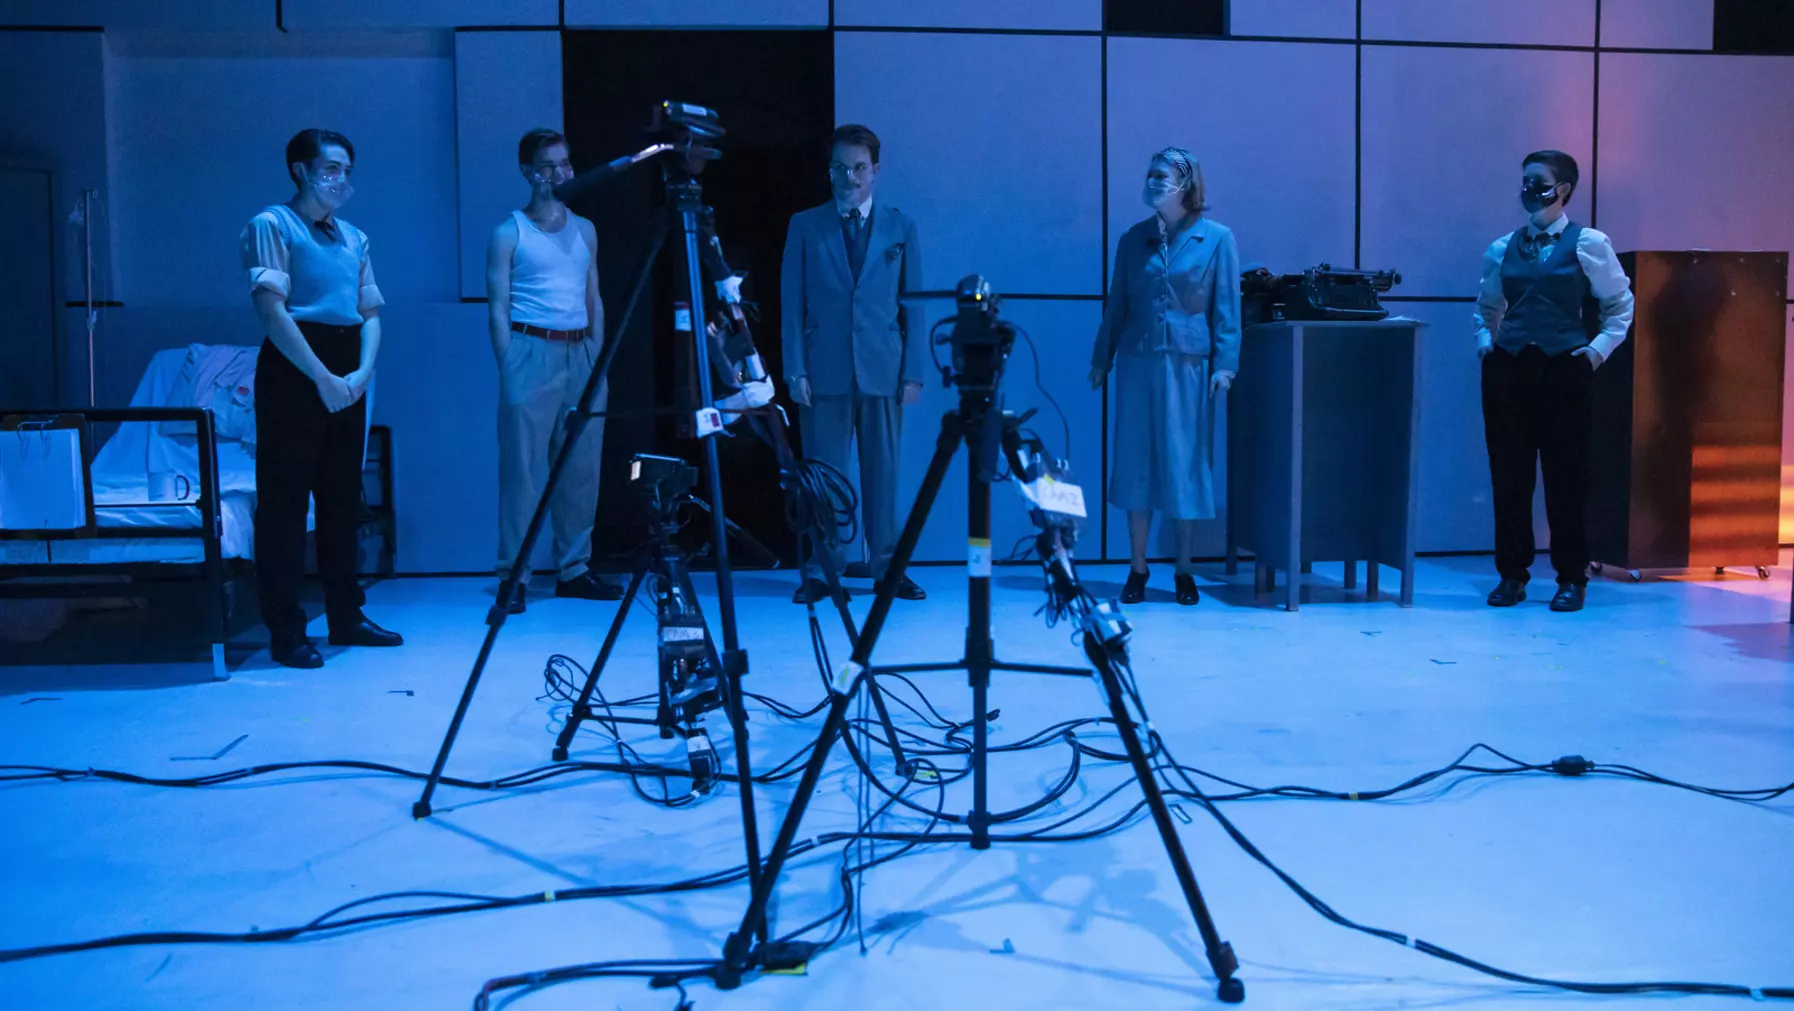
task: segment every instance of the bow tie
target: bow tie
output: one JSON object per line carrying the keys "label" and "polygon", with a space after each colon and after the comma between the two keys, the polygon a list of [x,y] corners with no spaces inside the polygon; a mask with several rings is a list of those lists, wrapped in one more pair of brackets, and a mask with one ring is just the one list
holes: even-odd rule
{"label": "bow tie", "polygon": [[1529,230],[1521,236],[1519,252],[1523,259],[1535,259],[1545,248],[1553,245],[1559,236],[1548,232],[1533,232]]}
{"label": "bow tie", "polygon": [[335,241],[338,236],[338,230],[332,218],[325,218],[311,222],[314,227],[332,241]]}

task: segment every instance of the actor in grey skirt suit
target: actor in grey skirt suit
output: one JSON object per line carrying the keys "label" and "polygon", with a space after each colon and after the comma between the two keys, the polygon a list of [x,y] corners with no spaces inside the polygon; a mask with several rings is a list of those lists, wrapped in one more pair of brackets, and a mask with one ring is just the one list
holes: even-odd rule
{"label": "actor in grey skirt suit", "polygon": [[1200,599],[1190,565],[1194,521],[1215,516],[1212,470],[1215,395],[1229,387],[1238,367],[1240,336],[1239,258],[1232,231],[1202,215],[1205,205],[1200,165],[1186,149],[1168,148],[1152,157],[1143,199],[1156,213],[1129,229],[1118,242],[1110,290],[1095,345],[1090,383],[1100,388],[1113,367],[1115,375],[1114,459],[1108,502],[1127,511],[1132,566],[1121,600],[1130,603],[1145,599],[1147,541],[1154,510],[1177,524],[1176,590],[1179,604],[1196,604]]}

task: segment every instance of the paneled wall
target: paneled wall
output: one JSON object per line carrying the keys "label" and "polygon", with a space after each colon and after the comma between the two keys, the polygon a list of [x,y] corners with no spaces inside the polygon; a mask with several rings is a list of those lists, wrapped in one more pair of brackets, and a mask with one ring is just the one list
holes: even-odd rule
{"label": "paneled wall", "polygon": [[[1421,547],[1439,552],[1488,550],[1492,533],[1469,317],[1482,247],[1522,221],[1515,194],[1521,155],[1541,146],[1572,152],[1584,169],[1571,216],[1610,233],[1619,249],[1794,247],[1794,57],[1715,53],[1712,0],[1232,0],[1225,37],[1128,37],[1104,32],[1124,0],[281,0],[201,0],[163,5],[111,0],[10,0],[1,18],[0,88],[15,99],[0,109],[0,154],[56,168],[64,196],[100,190],[98,296],[121,305],[101,310],[97,362],[103,399],[124,397],[153,350],[194,340],[245,342],[257,338],[233,255],[244,218],[287,193],[279,146],[300,125],[331,125],[358,143],[357,196],[344,215],[368,231],[391,310],[378,413],[397,433],[404,570],[483,571],[492,557],[492,370],[483,335],[483,240],[494,222],[524,197],[510,160],[517,134],[536,125],[561,125],[562,29],[740,28],[743,47],[765,29],[833,32],[838,118],[871,124],[886,140],[881,196],[918,217],[931,288],[979,271],[1010,297],[1006,311],[1033,336],[1043,388],[1065,413],[1073,463],[1095,502],[1107,468],[1108,395],[1084,381],[1115,239],[1145,212],[1137,192],[1148,155],[1171,143],[1201,156],[1214,217],[1236,230],[1243,260],[1284,272],[1323,261],[1402,270],[1392,306],[1429,324],[1423,395]],[[904,424],[905,492],[914,490],[951,394],[933,387]],[[963,493],[951,483],[923,543],[923,558],[962,557]],[[1019,347],[1007,389],[1011,406],[1044,408],[1034,425],[1053,444],[1066,438]],[[71,309],[63,332],[66,394],[86,396],[81,311]],[[1095,519],[1081,553],[1126,554],[1119,516]],[[998,496],[998,550],[1025,530],[1018,504]],[[72,229],[56,256],[69,299],[81,297]],[[1220,552],[1220,520],[1203,525],[1200,551]]]}

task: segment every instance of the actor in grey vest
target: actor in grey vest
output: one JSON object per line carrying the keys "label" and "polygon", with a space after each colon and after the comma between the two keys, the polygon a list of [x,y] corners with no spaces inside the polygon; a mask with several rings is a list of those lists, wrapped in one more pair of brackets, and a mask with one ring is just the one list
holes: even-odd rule
{"label": "actor in grey vest", "polygon": [[1486,436],[1493,490],[1498,586],[1488,597],[1489,606],[1506,607],[1523,602],[1536,547],[1532,519],[1535,472],[1542,470],[1551,549],[1558,589],[1550,605],[1553,611],[1578,611],[1583,607],[1590,559],[1584,528],[1591,438],[1590,394],[1592,374],[1627,337],[1635,306],[1629,283],[1606,234],[1571,223],[1564,212],[1580,177],[1575,160],[1563,152],[1546,149],[1524,158],[1521,200],[1531,219],[1521,229],[1492,243],[1486,252],[1475,318]]}
{"label": "actor in grey vest", "polygon": [[[792,216],[783,254],[781,292],[783,366],[793,398],[798,404],[805,455],[846,472],[855,439],[858,445],[862,526],[873,579],[883,580],[899,532],[896,501],[901,409],[918,401],[929,362],[925,327],[909,325],[899,299],[921,288],[921,256],[915,223],[896,207],[874,201],[880,154],[879,138],[864,126],[846,125],[834,132],[829,171],[834,200]],[[794,601],[802,603],[825,599],[819,564],[809,561]],[[926,594],[905,575],[894,590],[899,598],[919,600]]]}

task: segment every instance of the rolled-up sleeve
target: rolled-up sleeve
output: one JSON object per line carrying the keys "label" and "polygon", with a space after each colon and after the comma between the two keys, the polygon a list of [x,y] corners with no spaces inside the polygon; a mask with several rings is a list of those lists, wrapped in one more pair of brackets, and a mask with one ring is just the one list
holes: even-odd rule
{"label": "rolled-up sleeve", "polygon": [[1635,304],[1629,280],[1620,263],[1608,236],[1592,228],[1584,228],[1580,234],[1577,252],[1593,297],[1598,300],[1601,325],[1601,331],[1590,344],[1604,359],[1611,356],[1614,350],[1627,339],[1634,318]]}
{"label": "rolled-up sleeve", "polygon": [[290,293],[289,257],[286,242],[278,224],[269,214],[259,214],[250,220],[241,237],[241,259],[251,293],[260,288],[265,288],[286,299]]}
{"label": "rolled-up sleeve", "polygon": [[384,299],[376,283],[369,253],[368,242],[364,235],[361,244],[362,253],[360,263],[358,309],[365,315],[384,305]]}

